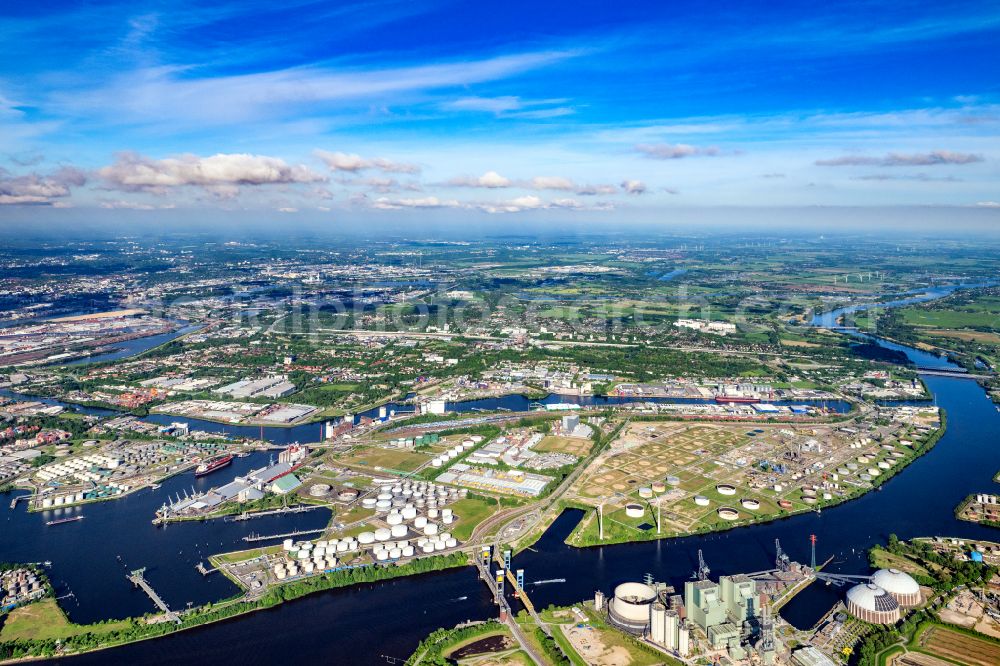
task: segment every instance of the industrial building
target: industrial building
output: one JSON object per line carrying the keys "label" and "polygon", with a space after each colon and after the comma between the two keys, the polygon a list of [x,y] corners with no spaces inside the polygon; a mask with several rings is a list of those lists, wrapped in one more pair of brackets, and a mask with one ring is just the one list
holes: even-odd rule
{"label": "industrial building", "polygon": [[901,607],[906,608],[917,606],[921,603],[922,597],[919,585],[910,575],[896,569],[880,569],[872,576],[871,582],[880,587],[891,595]]}

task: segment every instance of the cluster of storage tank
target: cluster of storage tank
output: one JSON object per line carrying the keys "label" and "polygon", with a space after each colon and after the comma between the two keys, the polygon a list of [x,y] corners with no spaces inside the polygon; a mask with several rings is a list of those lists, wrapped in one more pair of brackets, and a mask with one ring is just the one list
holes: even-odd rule
{"label": "cluster of storage tank", "polygon": [[41,504],[42,508],[46,509],[54,507],[59,507],[79,503],[85,501],[85,496],[83,492],[78,492],[76,493],[69,493],[69,494],[43,498]]}
{"label": "cluster of storage tank", "polygon": [[83,481],[99,481],[103,476],[97,469],[116,469],[120,464],[120,460],[111,457],[97,454],[88,455],[43,466],[36,472],[35,476],[43,481],[49,481],[67,476],[74,476]]}
{"label": "cluster of storage tank", "polygon": [[447,451],[434,458],[431,463],[433,467],[437,468],[442,467],[450,461],[454,460],[460,455],[470,450],[483,441],[483,437],[477,435],[465,440],[460,444],[454,446]]}
{"label": "cluster of storage tank", "polygon": [[432,517],[436,517],[437,510],[444,505],[468,495],[468,490],[453,488],[427,481],[405,481],[396,485],[383,487],[377,496],[362,498],[362,506],[388,515],[401,514],[404,520],[411,520],[422,510],[434,511]]}
{"label": "cluster of storage tank", "polygon": [[307,541],[296,542],[291,539],[286,539],[283,543],[283,550],[287,559],[281,560],[273,566],[276,579],[280,580],[301,575],[306,575],[335,568],[339,563],[338,553],[342,554],[358,550],[358,542],[352,538],[320,540],[315,543]]}

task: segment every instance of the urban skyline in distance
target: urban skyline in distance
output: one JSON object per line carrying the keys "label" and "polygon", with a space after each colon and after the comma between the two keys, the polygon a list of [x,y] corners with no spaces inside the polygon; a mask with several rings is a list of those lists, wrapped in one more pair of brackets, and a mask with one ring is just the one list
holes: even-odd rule
{"label": "urban skyline in distance", "polygon": [[374,228],[418,222],[495,227],[551,222],[689,224],[732,222],[733,209],[769,210],[793,224],[829,224],[816,208],[853,208],[862,228],[882,220],[891,228],[951,226],[991,234],[997,209],[999,12],[993,2],[739,3],[722,10],[699,3],[516,3],[490,8],[459,2],[290,3],[279,8],[263,2],[180,2],[11,4],[0,11],[0,227],[38,231],[84,225],[246,225],[347,230],[360,220]]}

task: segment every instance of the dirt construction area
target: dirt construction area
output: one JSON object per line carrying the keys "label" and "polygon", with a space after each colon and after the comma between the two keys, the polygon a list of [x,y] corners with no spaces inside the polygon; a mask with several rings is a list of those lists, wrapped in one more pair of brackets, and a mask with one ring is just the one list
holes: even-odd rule
{"label": "dirt construction area", "polygon": [[574,625],[560,627],[564,634],[578,654],[589,664],[593,666],[628,666],[632,660],[627,649],[620,646],[606,646],[602,640],[599,632],[589,625],[581,626]]}
{"label": "dirt construction area", "polygon": [[974,630],[989,636],[1000,638],[1000,624],[986,613],[982,603],[969,590],[964,590],[953,599],[949,603],[940,613],[941,620],[946,623]]}
{"label": "dirt construction area", "polygon": [[995,643],[940,627],[932,627],[920,636],[920,647],[927,652],[956,663],[967,664],[971,666],[995,666],[1000,663],[1000,643]]}

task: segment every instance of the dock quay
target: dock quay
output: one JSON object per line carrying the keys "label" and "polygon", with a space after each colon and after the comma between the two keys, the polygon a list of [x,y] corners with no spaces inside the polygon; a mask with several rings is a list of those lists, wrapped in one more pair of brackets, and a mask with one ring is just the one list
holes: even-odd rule
{"label": "dock quay", "polygon": [[224,518],[226,522],[239,522],[272,515],[296,514],[329,507],[321,505],[303,505],[294,507],[286,507],[257,512],[243,513],[232,516],[227,516]]}
{"label": "dock quay", "polygon": [[292,538],[303,535],[320,534],[327,531],[327,527],[309,530],[299,530],[286,533],[271,535],[259,535],[253,534],[245,536],[241,539],[245,542],[255,542],[275,539]]}
{"label": "dock quay", "polygon": [[128,579],[137,587],[141,588],[150,598],[154,603],[169,619],[177,624],[181,624],[181,619],[175,612],[171,611],[165,602],[155,591],[144,577],[145,567],[133,571],[128,575]]}

